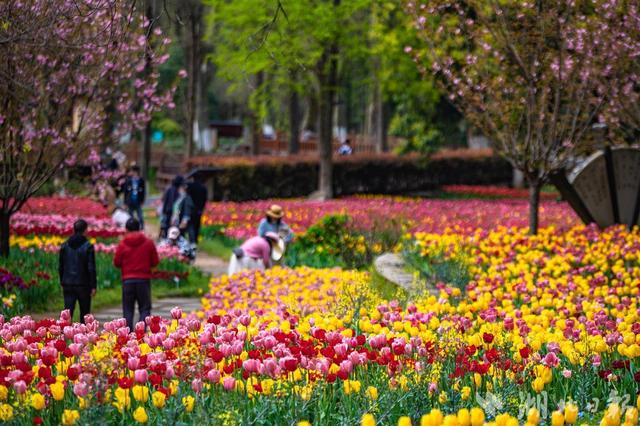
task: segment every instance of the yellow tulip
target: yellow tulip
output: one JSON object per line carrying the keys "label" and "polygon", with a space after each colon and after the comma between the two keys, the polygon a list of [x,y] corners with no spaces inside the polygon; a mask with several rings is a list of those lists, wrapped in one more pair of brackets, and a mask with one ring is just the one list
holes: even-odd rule
{"label": "yellow tulip", "polygon": [[363,415],[361,421],[361,426],[376,426],[376,422],[374,417],[372,414],[368,413],[367,413]]}
{"label": "yellow tulip", "polygon": [[564,421],[569,424],[572,424],[576,422],[578,417],[578,408],[575,404],[571,403],[569,403],[565,406],[564,413]]}
{"label": "yellow tulip", "polygon": [[628,407],[625,413],[625,423],[636,425],[637,425],[638,421],[638,409],[634,407]]}
{"label": "yellow tulip", "polygon": [[149,397],[149,388],[145,386],[135,385],[137,386],[133,386],[132,390],[134,398],[136,401],[145,403],[148,401]]}
{"label": "yellow tulip", "polygon": [[8,389],[4,385],[0,385],[0,401],[5,401],[8,397]]}
{"label": "yellow tulip", "polygon": [[13,407],[8,404],[4,403],[0,405],[0,420],[7,422],[13,419]]}
{"label": "yellow tulip", "polygon": [[189,413],[193,411],[195,403],[195,399],[194,397],[189,395],[190,396],[183,397],[182,399],[182,403],[186,410],[188,414]]}
{"label": "yellow tulip", "polygon": [[551,421],[551,425],[554,426],[563,426],[565,421],[564,416],[562,412],[555,410],[552,414]]}
{"label": "yellow tulip", "polygon": [[459,410],[457,414],[457,418],[459,426],[470,426],[471,422],[471,419],[469,410],[465,408]]}
{"label": "yellow tulip", "polygon": [[534,407],[533,407],[528,411],[527,418],[527,422],[533,425],[538,425],[540,420],[540,413],[538,409]]}
{"label": "yellow tulip", "polygon": [[148,416],[144,408],[145,407],[139,406],[133,413],[133,417],[136,422],[144,424],[148,421]]}
{"label": "yellow tulip", "polygon": [[377,388],[373,386],[369,386],[368,388],[367,386],[366,394],[368,398],[372,400],[376,400],[378,397],[378,392]]}
{"label": "yellow tulip", "polygon": [[410,417],[406,416],[403,416],[398,419],[398,421],[397,426],[410,426],[412,425]]}
{"label": "yellow tulip", "polygon": [[65,426],[74,426],[78,419],[79,421],[80,416],[79,412],[77,410],[73,410],[65,409],[62,416],[62,424]]}
{"label": "yellow tulip", "polygon": [[477,407],[473,407],[470,412],[471,420],[471,425],[474,426],[480,426],[484,425],[485,419],[485,415],[482,409]]}
{"label": "yellow tulip", "polygon": [[31,407],[35,409],[36,410],[41,410],[45,408],[45,399],[43,395],[39,393],[34,393],[31,397]]}
{"label": "yellow tulip", "polygon": [[166,400],[166,395],[163,393],[159,391],[155,391],[152,395],[152,399],[153,405],[157,408],[163,408],[165,404]]}
{"label": "yellow tulip", "polygon": [[65,390],[64,388],[64,384],[60,382],[57,382],[50,385],[50,389],[52,396],[56,401],[60,401],[64,399]]}

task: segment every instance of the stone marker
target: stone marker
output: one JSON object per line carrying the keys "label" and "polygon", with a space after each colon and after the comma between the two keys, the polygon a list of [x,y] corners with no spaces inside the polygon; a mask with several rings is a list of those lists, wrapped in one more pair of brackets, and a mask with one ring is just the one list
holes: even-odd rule
{"label": "stone marker", "polygon": [[635,207],[640,188],[640,150],[626,147],[612,148],[612,162],[615,180],[615,186],[617,194],[617,199],[620,223],[632,226]]}
{"label": "stone marker", "polygon": [[615,222],[607,170],[606,158],[602,151],[598,151],[592,155],[573,171],[569,177],[568,180],[582,201],[596,223],[601,227],[607,227]]}

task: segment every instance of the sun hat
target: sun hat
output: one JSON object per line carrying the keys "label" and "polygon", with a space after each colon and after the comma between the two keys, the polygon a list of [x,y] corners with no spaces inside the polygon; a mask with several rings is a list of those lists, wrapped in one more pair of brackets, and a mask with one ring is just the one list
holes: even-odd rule
{"label": "sun hat", "polygon": [[177,239],[180,235],[180,231],[176,226],[169,228],[168,233],[168,238],[171,239]]}
{"label": "sun hat", "polygon": [[268,216],[274,219],[279,219],[283,217],[284,216],[284,212],[281,206],[274,204],[267,209],[266,214]]}
{"label": "sun hat", "polygon": [[271,250],[271,258],[275,261],[279,261],[283,257],[285,250],[285,243],[283,239],[279,237],[277,233],[271,232],[267,232],[265,235],[266,238],[272,240],[274,243]]}

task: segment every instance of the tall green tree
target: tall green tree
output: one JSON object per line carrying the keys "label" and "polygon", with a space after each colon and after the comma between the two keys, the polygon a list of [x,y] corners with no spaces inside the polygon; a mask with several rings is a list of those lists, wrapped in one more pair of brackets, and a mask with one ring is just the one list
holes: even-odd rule
{"label": "tall green tree", "polygon": [[[211,8],[208,21],[216,41],[216,48],[211,58],[218,68],[218,74],[232,80],[232,90],[248,84],[253,86],[252,103],[255,112],[259,113],[261,86],[255,77],[262,73],[269,74],[272,79],[262,79],[262,83],[268,80],[282,84],[283,89],[297,95],[309,95],[317,102],[319,114],[320,181],[319,190],[322,197],[329,198],[333,197],[332,182],[332,137],[334,122],[333,115],[339,83],[340,67],[346,58],[359,54],[368,47],[367,40],[371,0],[286,0],[267,2],[256,0],[205,0]],[[299,114],[293,98],[290,110]],[[298,123],[299,119],[289,119],[293,123]]]}

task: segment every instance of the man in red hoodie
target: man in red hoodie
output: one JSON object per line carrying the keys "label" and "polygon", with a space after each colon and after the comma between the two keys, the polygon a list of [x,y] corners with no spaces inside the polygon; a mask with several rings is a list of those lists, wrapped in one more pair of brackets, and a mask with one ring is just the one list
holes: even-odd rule
{"label": "man in red hoodie", "polygon": [[122,293],[123,315],[130,330],[134,330],[134,308],[137,300],[140,317],[138,321],[144,321],[146,317],[151,316],[151,287],[150,282],[152,274],[151,269],[158,265],[159,260],[155,244],[140,231],[140,224],[137,219],[131,218],[126,223],[127,233],[117,247],[114,259],[114,265],[121,270],[123,285]]}

